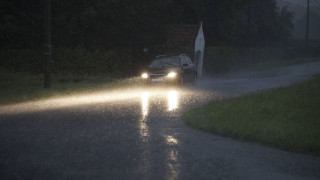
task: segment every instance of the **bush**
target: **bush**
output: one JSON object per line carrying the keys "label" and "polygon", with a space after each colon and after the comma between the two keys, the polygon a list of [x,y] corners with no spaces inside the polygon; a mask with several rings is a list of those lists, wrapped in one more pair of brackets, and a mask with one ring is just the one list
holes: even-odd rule
{"label": "bush", "polygon": [[54,66],[56,71],[64,73],[90,74],[104,74],[112,76],[116,76],[120,74],[120,59],[118,55],[112,51],[106,51],[96,50],[91,52],[83,48],[59,48],[54,51],[53,57],[54,61]]}
{"label": "bush", "polygon": [[240,67],[245,67],[249,65],[261,63],[280,61],[287,60],[291,61],[298,57],[302,58],[319,57],[320,55],[320,51],[319,47],[308,47],[310,48],[302,47],[297,47],[275,48],[246,48],[224,47],[208,47],[205,49],[204,70],[207,73],[217,73],[226,72],[232,69],[236,69]]}
{"label": "bush", "polygon": [[[53,50],[52,58],[54,63],[53,66],[53,72],[64,73],[89,74],[105,74],[111,76],[119,76],[121,73],[120,56],[115,52],[110,50],[106,51],[96,50],[91,52],[83,48],[58,48]],[[43,72],[43,64],[44,56],[42,50],[28,49],[23,50],[21,49],[9,49],[5,50],[0,50],[0,62],[1,64],[0,69],[4,69],[8,71],[20,72],[24,72],[39,73]]]}
{"label": "bush", "polygon": [[3,50],[0,50],[0,65],[1,69],[4,69],[17,72],[27,72],[38,73],[42,71],[43,54],[40,50],[22,49],[24,50],[18,49],[7,49]]}
{"label": "bush", "polygon": [[239,52],[238,49],[230,47],[208,47],[207,49],[206,47],[205,54],[204,65],[205,69],[203,69],[207,72],[212,72],[216,73],[228,71],[234,64],[239,56]]}

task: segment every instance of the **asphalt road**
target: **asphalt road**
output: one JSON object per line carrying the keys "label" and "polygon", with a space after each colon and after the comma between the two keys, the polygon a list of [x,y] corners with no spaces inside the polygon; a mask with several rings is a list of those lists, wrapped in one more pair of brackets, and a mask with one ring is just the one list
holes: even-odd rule
{"label": "asphalt road", "polygon": [[188,87],[183,89],[165,88],[158,87],[152,88],[123,89],[50,99],[7,106],[0,106],[0,179],[127,179],[294,179],[320,179],[320,157],[288,152],[269,147],[262,146],[257,143],[240,141],[210,134],[189,128],[182,121],[180,116],[183,111],[202,104],[208,101],[260,90],[284,86],[309,79],[313,76],[320,73],[320,63],[312,63],[290,67],[258,72],[226,74],[218,77],[201,79],[197,88]]}

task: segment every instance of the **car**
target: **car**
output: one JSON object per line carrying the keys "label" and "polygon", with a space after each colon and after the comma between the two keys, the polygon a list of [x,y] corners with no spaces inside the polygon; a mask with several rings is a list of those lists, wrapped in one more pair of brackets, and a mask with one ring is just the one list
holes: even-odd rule
{"label": "car", "polygon": [[180,86],[182,86],[185,84],[190,83],[195,86],[196,86],[197,82],[197,73],[196,68],[194,64],[191,60],[188,55],[184,54],[180,54],[182,55],[172,56],[160,55],[155,58],[148,67],[146,71],[142,72],[141,77],[143,79],[149,83],[165,83],[176,84]]}

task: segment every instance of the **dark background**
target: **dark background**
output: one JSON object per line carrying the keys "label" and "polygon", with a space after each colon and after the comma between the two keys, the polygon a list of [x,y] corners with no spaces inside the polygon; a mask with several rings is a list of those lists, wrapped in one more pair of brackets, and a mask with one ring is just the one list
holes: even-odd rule
{"label": "dark background", "polygon": [[[131,75],[138,72],[140,68],[146,64],[156,55],[166,53],[163,44],[165,44],[168,30],[172,25],[187,24],[199,25],[202,21],[206,42],[206,48],[205,60],[207,71],[226,71],[237,64],[250,63],[262,60],[312,56],[319,56],[319,43],[312,40],[307,48],[303,40],[295,40],[292,33],[294,28],[293,20],[296,13],[289,10],[286,6],[278,7],[276,0],[235,0],[231,1],[211,0],[82,0],[52,0],[52,38],[54,69],[54,73],[65,73],[106,74],[110,76],[122,76],[130,70]],[[43,72],[44,19],[44,0],[1,0],[0,5],[0,57],[1,69],[13,71],[23,71],[37,73]],[[143,48],[149,48],[148,54],[143,52]],[[213,56],[216,62],[211,62]],[[192,59],[194,55],[189,55]]]}

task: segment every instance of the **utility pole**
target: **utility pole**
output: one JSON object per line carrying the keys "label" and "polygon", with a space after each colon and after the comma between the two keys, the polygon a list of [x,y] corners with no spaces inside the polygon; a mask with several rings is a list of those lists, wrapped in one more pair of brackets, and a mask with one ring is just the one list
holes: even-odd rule
{"label": "utility pole", "polygon": [[44,88],[50,88],[51,86],[51,67],[52,59],[51,55],[52,51],[51,38],[51,0],[45,0],[45,33],[44,52]]}
{"label": "utility pole", "polygon": [[251,0],[249,0],[248,3],[247,22],[247,44],[249,50],[251,46],[251,7],[252,5]]}
{"label": "utility pole", "polygon": [[309,42],[309,6],[310,0],[307,0],[307,13],[306,28],[306,45],[308,48]]}

